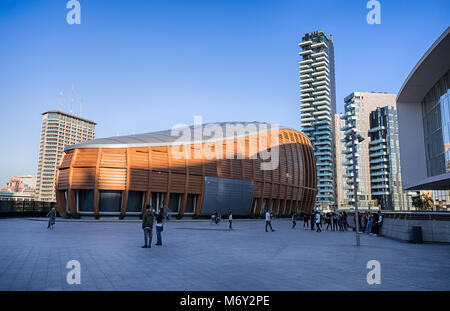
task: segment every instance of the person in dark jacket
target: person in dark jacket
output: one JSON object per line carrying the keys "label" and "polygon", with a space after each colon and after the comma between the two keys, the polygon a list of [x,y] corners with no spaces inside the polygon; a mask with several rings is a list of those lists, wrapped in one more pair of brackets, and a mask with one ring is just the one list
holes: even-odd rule
{"label": "person in dark jacket", "polygon": [[56,210],[57,209],[53,208],[48,212],[47,217],[49,217],[48,225],[47,229],[53,229],[54,223],[55,225],[56,215]]}
{"label": "person in dark jacket", "polygon": [[154,214],[152,209],[151,209],[150,205],[147,205],[146,211],[144,213],[142,220],[142,227],[144,231],[144,237],[145,245],[141,247],[143,248],[151,248],[152,234],[154,218]]}
{"label": "person in dark jacket", "polygon": [[314,231],[315,221],[315,212],[313,211],[310,216],[310,221],[311,231]]}
{"label": "person in dark jacket", "polygon": [[347,214],[344,210],[343,215],[343,220],[344,230],[347,230],[348,228]]}
{"label": "person in dark jacket", "polygon": [[161,233],[163,230],[163,223],[164,215],[162,211],[159,211],[155,216],[156,223],[156,227],[157,243],[154,245],[161,246],[162,244],[162,240]]}

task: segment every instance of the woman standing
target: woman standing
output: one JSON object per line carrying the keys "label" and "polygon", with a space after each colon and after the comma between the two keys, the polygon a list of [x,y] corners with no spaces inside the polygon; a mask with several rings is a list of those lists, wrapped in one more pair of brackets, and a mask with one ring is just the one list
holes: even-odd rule
{"label": "woman standing", "polygon": [[164,216],[162,212],[160,210],[156,215],[155,217],[156,221],[156,226],[157,242],[155,245],[161,246],[162,244],[162,240],[161,233],[163,230],[163,222]]}

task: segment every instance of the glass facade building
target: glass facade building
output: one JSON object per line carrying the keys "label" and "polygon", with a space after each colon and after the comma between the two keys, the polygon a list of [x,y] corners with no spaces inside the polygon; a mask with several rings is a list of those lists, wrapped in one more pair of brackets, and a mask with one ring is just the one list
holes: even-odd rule
{"label": "glass facade building", "polygon": [[409,190],[450,190],[450,106],[449,102],[450,58],[450,27],[448,27],[430,47],[414,67],[403,84],[397,96],[397,108],[399,127],[399,136],[402,166],[402,180],[403,188]]}
{"label": "glass facade building", "polygon": [[370,138],[369,147],[370,169],[371,191],[372,199],[377,201],[383,210],[410,210],[412,207],[412,197],[402,190],[400,155],[398,136],[398,131],[397,112],[395,108],[388,106],[375,109],[377,110],[370,113],[370,125],[369,134]]}
{"label": "glass facade building", "polygon": [[427,177],[450,172],[450,107],[449,96],[450,92],[449,85],[450,71],[447,72],[432,88],[426,95],[421,103],[422,107],[422,111],[426,159]]}
{"label": "glass facade building", "polygon": [[334,61],[334,48],[331,35],[329,38],[323,31],[316,31],[302,35],[302,42],[298,43],[302,50],[299,54],[303,58],[299,63],[300,74],[301,102],[300,108],[301,116],[301,124],[302,130],[312,142],[315,156],[317,171],[317,182],[318,192],[316,198],[316,205],[323,207],[336,207],[335,196],[336,183],[335,178],[336,175],[334,161],[335,156],[334,135],[334,115],[336,111]]}
{"label": "glass facade building", "polygon": [[[382,157],[387,155],[386,150],[380,149],[370,155],[370,148],[374,149],[369,143],[370,117],[370,113],[381,107],[395,107],[395,94],[368,92],[353,92],[344,99],[344,104],[345,112],[340,119],[345,120],[345,125],[340,129],[343,133],[344,138],[341,140],[344,144],[344,149],[340,151],[345,155],[345,161],[342,163],[345,168],[345,173],[343,176],[346,181],[344,188],[347,192],[348,202],[350,205],[354,205],[354,174],[357,174],[358,192],[358,201],[361,208],[369,208],[375,205],[372,198],[371,177],[371,161],[379,161],[373,157]],[[355,149],[355,158],[353,158],[352,142],[346,142],[345,137],[353,133],[357,133],[365,139],[361,143],[357,143]],[[353,164],[356,160],[356,171],[354,173]]]}

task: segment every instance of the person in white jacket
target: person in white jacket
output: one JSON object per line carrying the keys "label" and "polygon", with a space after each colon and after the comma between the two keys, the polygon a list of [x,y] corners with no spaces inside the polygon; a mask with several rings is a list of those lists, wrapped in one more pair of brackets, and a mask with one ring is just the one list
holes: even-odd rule
{"label": "person in white jacket", "polygon": [[272,232],[275,231],[272,227],[271,224],[271,218],[270,213],[267,209],[266,211],[265,217],[266,221],[266,225],[265,227],[267,233],[268,231],[267,229],[268,227],[269,226]]}
{"label": "person in white jacket", "polygon": [[321,216],[319,211],[317,211],[315,217],[315,223],[317,228],[316,232],[320,232],[322,231],[320,227],[321,225]]}

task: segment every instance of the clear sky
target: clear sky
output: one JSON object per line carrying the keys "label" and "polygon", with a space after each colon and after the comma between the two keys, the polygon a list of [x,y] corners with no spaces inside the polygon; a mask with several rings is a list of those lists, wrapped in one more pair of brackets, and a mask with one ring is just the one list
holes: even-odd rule
{"label": "clear sky", "polygon": [[68,112],[72,84],[75,88],[74,114],[80,114],[79,102],[83,101],[82,117],[97,121],[96,138],[166,129],[178,123],[192,123],[194,115],[201,115],[205,122],[234,120],[271,122],[300,129],[298,64],[300,60],[298,43],[303,33],[320,30],[333,35],[335,50],[337,105],[338,112],[342,111],[344,97],[354,91],[375,91],[397,93],[406,77],[423,54],[450,24],[450,2],[446,0],[417,1],[413,0],[381,0],[381,25],[369,25],[366,21],[366,0],[253,1],[191,0],[141,1],[81,0],[81,25],[69,25],[66,21],[66,0],[0,0],[0,132],[2,136],[0,151],[0,187],[13,175],[26,174],[36,175],[41,125],[41,112],[59,108],[59,92],[63,92],[63,110]]}

